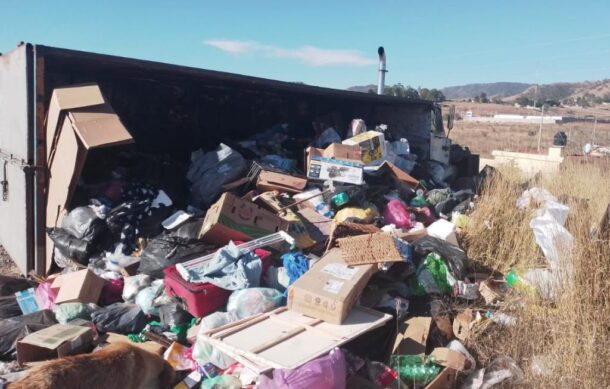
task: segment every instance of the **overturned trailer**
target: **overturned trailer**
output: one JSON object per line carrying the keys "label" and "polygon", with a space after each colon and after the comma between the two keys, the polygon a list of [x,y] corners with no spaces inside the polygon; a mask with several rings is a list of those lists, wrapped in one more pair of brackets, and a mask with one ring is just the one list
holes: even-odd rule
{"label": "overturned trailer", "polygon": [[[0,241],[23,273],[32,270],[44,274],[48,263],[45,232],[47,222],[46,197],[51,178],[47,167],[49,138],[44,128],[53,89],[79,84],[96,83],[135,140],[133,147],[139,151],[165,154],[187,161],[193,149],[214,149],[219,142],[244,139],[278,123],[310,123],[321,117],[330,117],[335,125],[346,128],[352,118],[362,118],[367,123],[385,123],[396,138],[406,137],[421,161],[432,160],[448,165],[457,161],[450,157],[451,144],[445,135],[439,106],[429,101],[405,99],[304,85],[142,60],[28,44],[23,44],[0,57]],[[477,171],[476,156],[460,159],[459,175],[464,176]]]}

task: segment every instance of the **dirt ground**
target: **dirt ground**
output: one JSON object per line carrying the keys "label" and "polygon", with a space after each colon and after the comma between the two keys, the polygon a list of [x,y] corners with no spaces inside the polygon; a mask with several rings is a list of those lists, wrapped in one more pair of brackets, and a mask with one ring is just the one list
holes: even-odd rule
{"label": "dirt ground", "polygon": [[[456,120],[450,136],[454,143],[469,147],[472,152],[480,154],[484,157],[490,157],[492,150],[521,151],[520,152],[537,150],[539,124],[491,123],[482,123],[460,120]],[[566,147],[566,155],[582,154],[583,147],[587,143],[591,143],[593,139],[593,122],[578,122],[576,123],[554,124],[545,124],[542,128],[541,148],[546,154],[548,146],[552,145],[553,137],[557,132],[564,131],[568,137],[568,143]],[[456,103],[456,114],[458,118],[464,115],[466,111],[471,110],[475,116],[491,116],[495,114],[509,114],[532,115],[537,112],[507,105],[470,103]],[[583,117],[589,115],[596,115],[600,118],[610,118],[610,107],[600,107],[594,109],[554,108],[548,113],[552,115],[567,115]],[[599,145],[610,146],[610,123],[597,123],[595,130],[595,143]],[[447,102],[443,108],[443,112],[447,111]]]}

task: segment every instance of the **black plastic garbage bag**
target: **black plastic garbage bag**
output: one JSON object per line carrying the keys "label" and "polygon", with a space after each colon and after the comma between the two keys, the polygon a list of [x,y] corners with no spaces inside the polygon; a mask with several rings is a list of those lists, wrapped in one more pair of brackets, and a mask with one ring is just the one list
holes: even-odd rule
{"label": "black plastic garbage bag", "polygon": [[163,278],[163,269],[168,267],[209,253],[214,251],[214,247],[207,244],[197,239],[197,235],[201,228],[202,221],[196,221],[187,223],[171,233],[165,233],[149,241],[146,247],[142,252],[138,272],[157,278]]}
{"label": "black plastic garbage bag", "polygon": [[160,321],[164,326],[171,327],[184,324],[190,322],[193,317],[190,313],[186,311],[181,303],[177,302],[173,302],[159,307],[158,309],[160,318]]}
{"label": "black plastic garbage bag", "polygon": [[412,242],[413,247],[416,255],[416,259],[420,261],[432,252],[437,253],[444,260],[454,277],[458,279],[463,280],[466,275],[467,257],[464,251],[453,245],[441,239],[429,236],[425,236]]}
{"label": "black plastic garbage bag", "polygon": [[13,294],[36,286],[36,283],[20,277],[16,277],[0,275],[0,296],[8,296]]}
{"label": "black plastic garbage bag", "polygon": [[41,330],[57,323],[54,315],[51,310],[42,310],[37,312],[8,319],[0,320],[0,359],[4,360],[13,359],[16,351],[16,343],[31,333]]}
{"label": "black plastic garbage bag", "polygon": [[47,233],[61,254],[68,258],[76,261],[82,264],[86,264],[93,251],[93,244],[84,240],[76,238],[62,228],[47,228]]}
{"label": "black plastic garbage bag", "polygon": [[107,229],[105,221],[99,218],[93,209],[87,206],[83,206],[72,209],[62,222],[62,228],[71,235],[86,242],[92,242],[98,239]]}
{"label": "black plastic garbage bag", "polygon": [[92,313],[92,321],[99,332],[113,332],[126,335],[128,334],[141,332],[147,324],[147,318],[139,306],[135,304],[123,303],[115,303],[100,309]]}
{"label": "black plastic garbage bag", "polygon": [[15,295],[11,295],[5,296],[0,297],[0,319],[5,319],[15,317],[21,315],[22,313],[18,303]]}

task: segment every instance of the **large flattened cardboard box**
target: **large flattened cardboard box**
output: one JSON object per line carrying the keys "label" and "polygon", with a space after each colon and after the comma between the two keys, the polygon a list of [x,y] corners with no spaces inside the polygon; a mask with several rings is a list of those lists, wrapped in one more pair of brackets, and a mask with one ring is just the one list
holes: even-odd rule
{"label": "large flattened cardboard box", "polygon": [[[86,161],[89,150],[97,148],[127,144],[134,142],[132,137],[103,95],[97,84],[90,84],[54,89],[51,99],[46,120],[47,161],[49,176],[47,192],[46,227],[55,227],[60,225],[66,213],[66,208],[69,204]],[[48,271],[52,261],[53,243],[47,236],[46,264]]]}
{"label": "large flattened cardboard box", "polygon": [[57,324],[31,334],[19,341],[16,346],[17,354],[17,362],[22,363],[38,361],[62,357],[78,353],[87,350],[91,344],[94,336],[93,330],[88,327]]}
{"label": "large flattened cardboard box", "polygon": [[306,164],[307,178],[315,180],[320,180],[324,181],[329,180],[358,185],[363,184],[364,165],[361,159],[361,152],[359,147],[340,144],[331,144],[325,150],[311,147],[307,148],[305,158]]}
{"label": "large flattened cardboard box", "polygon": [[345,145],[358,146],[361,148],[362,156],[362,161],[367,164],[378,162],[382,160],[386,153],[385,144],[385,138],[383,133],[376,131],[367,131],[351,138],[347,139],[342,142]]}
{"label": "large flattened cardboard box", "polygon": [[306,273],[290,286],[288,293],[288,309],[334,324],[341,324],[354,306],[369,280],[377,268],[377,264],[370,264],[354,266],[350,266],[343,261],[340,249],[335,248],[329,252]]}
{"label": "large flattened cardboard box", "polygon": [[229,193],[225,193],[221,197],[208,211],[204,220],[199,236],[199,238],[208,243],[218,245],[224,245],[231,241],[247,241],[258,238],[281,231],[288,231],[289,223],[272,213],[248,201],[239,198]]}
{"label": "large flattened cardboard box", "polygon": [[90,303],[97,304],[103,288],[105,284],[105,280],[95,274],[87,269],[60,275],[54,279],[51,288],[57,291],[56,304],[71,302]]}
{"label": "large flattened cardboard box", "polygon": [[307,184],[307,179],[303,177],[299,177],[277,172],[265,170],[262,170],[257,177],[256,188],[260,191],[271,191],[276,190],[291,193],[298,193],[304,190]]}

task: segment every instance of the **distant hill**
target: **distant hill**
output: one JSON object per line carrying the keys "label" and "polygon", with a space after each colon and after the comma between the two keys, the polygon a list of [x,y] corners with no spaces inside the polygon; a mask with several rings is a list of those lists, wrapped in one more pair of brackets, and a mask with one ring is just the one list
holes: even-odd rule
{"label": "distant hill", "polygon": [[478,96],[482,93],[486,93],[489,98],[496,97],[502,98],[519,94],[528,89],[533,84],[510,82],[497,82],[495,83],[479,83],[447,87],[443,88],[442,91],[446,98],[452,100],[456,100],[469,99]]}
{"label": "distant hill", "polygon": [[533,85],[521,92],[508,97],[506,100],[513,100],[518,97],[524,96],[533,99],[540,97],[546,100],[550,100],[563,101],[569,99],[575,99],[589,95],[602,98],[610,94],[610,79],[598,81],[589,81],[570,83],[562,83],[544,84],[539,86]]}
{"label": "distant hill", "polygon": [[377,91],[377,85],[373,84],[369,84],[371,85],[357,86],[353,86],[346,89],[350,91],[351,91],[367,93],[371,89]]}

